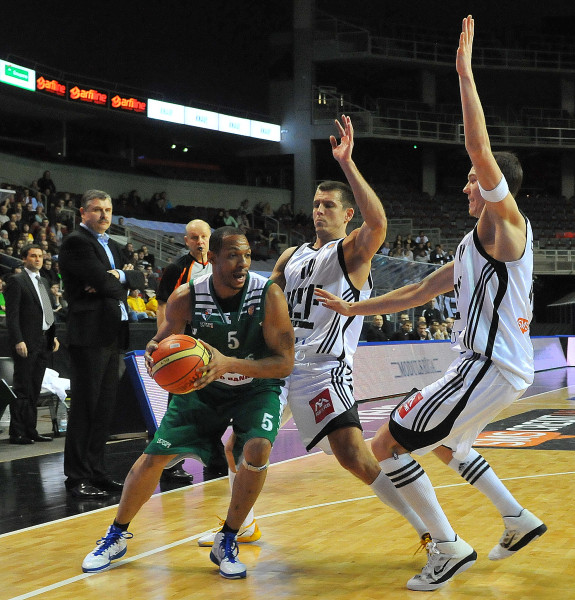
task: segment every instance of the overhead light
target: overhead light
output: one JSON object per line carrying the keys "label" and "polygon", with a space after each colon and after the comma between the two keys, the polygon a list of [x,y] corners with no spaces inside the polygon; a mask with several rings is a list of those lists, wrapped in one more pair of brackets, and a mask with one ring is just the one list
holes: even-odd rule
{"label": "overhead light", "polygon": [[188,152],[188,148],[186,147],[184,147],[183,150],[183,152]]}
{"label": "overhead light", "polygon": [[172,144],[171,147],[171,149],[175,149],[176,148],[176,144]]}

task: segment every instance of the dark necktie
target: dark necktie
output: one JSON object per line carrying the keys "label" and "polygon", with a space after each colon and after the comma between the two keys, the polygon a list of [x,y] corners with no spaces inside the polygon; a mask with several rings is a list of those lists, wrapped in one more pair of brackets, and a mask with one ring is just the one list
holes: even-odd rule
{"label": "dark necktie", "polygon": [[38,286],[44,314],[44,318],[49,327],[54,323],[54,316],[49,296],[47,290],[44,285],[40,276],[37,275]]}

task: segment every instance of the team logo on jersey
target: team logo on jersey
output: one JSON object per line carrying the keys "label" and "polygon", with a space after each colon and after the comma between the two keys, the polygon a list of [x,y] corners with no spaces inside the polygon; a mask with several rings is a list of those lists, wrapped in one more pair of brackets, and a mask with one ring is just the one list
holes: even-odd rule
{"label": "team logo on jersey", "polygon": [[247,310],[249,316],[253,316],[253,315],[255,311],[255,307],[254,305],[250,305]]}
{"label": "team logo on jersey", "polygon": [[333,242],[327,245],[328,250],[329,249],[333,248],[335,246],[335,242]]}
{"label": "team logo on jersey", "polygon": [[421,392],[417,392],[414,396],[412,396],[404,402],[401,405],[398,411],[400,417],[403,418],[409,413],[409,411],[423,399]]}
{"label": "team logo on jersey", "polygon": [[212,312],[212,309],[208,308],[202,312],[202,318],[206,320],[207,319],[211,316]]}
{"label": "team logo on jersey", "polygon": [[519,327],[522,332],[522,333],[526,333],[529,329],[529,321],[526,319],[522,318],[518,318],[517,321]]}
{"label": "team logo on jersey", "polygon": [[320,423],[328,414],[334,413],[335,410],[328,390],[326,389],[310,401],[309,404],[313,411],[315,416],[316,423]]}

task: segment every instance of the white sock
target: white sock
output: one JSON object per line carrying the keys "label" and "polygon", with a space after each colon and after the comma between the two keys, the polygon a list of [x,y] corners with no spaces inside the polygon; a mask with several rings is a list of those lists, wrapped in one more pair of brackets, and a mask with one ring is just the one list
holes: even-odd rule
{"label": "white sock", "polygon": [[[246,528],[250,526],[255,519],[254,515],[254,511],[253,506],[242,524],[241,528]],[[230,489],[230,493],[233,489],[233,485],[236,475],[237,474],[230,469],[228,469],[228,476]]]}
{"label": "white sock", "polygon": [[434,541],[455,541],[456,535],[438,501],[431,482],[421,466],[408,454],[403,454],[396,457],[386,459],[380,462],[380,466],[393,483],[399,493],[426,524],[430,534]]}
{"label": "white sock", "polygon": [[454,458],[449,462],[449,466],[474,487],[485,495],[495,506],[502,516],[518,516],[524,508],[517,501],[497,476],[486,460],[476,450],[472,449],[462,462]]}
{"label": "white sock", "polygon": [[377,478],[370,485],[370,487],[381,501],[388,506],[393,509],[406,518],[416,531],[420,537],[429,531],[421,519],[412,508],[408,505],[390,480],[382,470]]}

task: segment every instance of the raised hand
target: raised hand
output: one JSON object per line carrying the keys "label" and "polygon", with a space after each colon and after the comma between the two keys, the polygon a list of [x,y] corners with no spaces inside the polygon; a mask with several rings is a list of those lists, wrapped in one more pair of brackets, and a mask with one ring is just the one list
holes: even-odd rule
{"label": "raised hand", "polygon": [[330,292],[320,288],[314,288],[314,294],[320,303],[325,307],[345,316],[352,316],[350,309],[352,303],[343,300]]}
{"label": "raised hand", "polygon": [[456,61],[456,68],[460,77],[471,77],[472,72],[471,67],[472,50],[474,34],[474,20],[471,15],[470,15],[463,19],[462,27],[462,31],[460,35],[459,46],[457,50]]}
{"label": "raised hand", "polygon": [[339,145],[335,136],[330,136],[330,141],[334,158],[339,162],[350,161],[354,143],[353,136],[353,128],[350,117],[342,115],[341,122],[336,119],[335,122],[339,134],[340,140]]}

